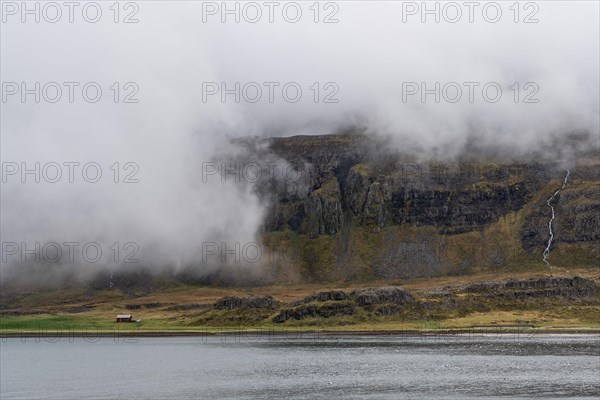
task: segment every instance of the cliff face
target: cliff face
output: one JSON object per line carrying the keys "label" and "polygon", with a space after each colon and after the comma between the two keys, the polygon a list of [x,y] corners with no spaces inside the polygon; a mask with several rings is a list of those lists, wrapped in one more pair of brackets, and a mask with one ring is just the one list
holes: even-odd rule
{"label": "cliff face", "polygon": [[[463,161],[457,162],[419,161],[389,150],[385,144],[361,135],[327,135],[268,139],[268,151],[286,164],[286,173],[278,179],[259,182],[257,191],[271,206],[264,223],[264,236],[268,241],[276,237],[297,256],[292,264],[306,277],[315,279],[376,278],[438,275],[448,273],[466,273],[489,268],[542,268],[541,255],[548,241],[548,223],[551,212],[545,201],[561,186],[566,171],[553,162],[540,160],[514,162],[486,161]],[[565,266],[576,264],[599,267],[599,253],[595,248],[600,242],[600,161],[589,156],[572,167],[568,184],[552,202],[555,208],[554,239],[550,261]]]}

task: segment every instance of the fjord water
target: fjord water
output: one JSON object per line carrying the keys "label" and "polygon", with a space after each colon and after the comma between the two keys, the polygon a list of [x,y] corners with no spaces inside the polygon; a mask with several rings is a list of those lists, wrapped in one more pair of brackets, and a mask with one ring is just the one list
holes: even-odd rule
{"label": "fjord water", "polygon": [[123,338],[3,338],[1,345],[1,399],[322,399],[404,399],[427,398],[452,399],[485,398],[597,398],[600,394],[600,335],[535,335],[393,336],[313,336],[305,334],[300,337],[280,336],[242,336]]}

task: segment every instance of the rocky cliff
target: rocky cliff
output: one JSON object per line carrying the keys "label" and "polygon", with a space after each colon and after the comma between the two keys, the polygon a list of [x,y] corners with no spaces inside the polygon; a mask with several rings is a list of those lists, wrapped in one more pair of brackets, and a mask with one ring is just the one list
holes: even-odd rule
{"label": "rocky cliff", "polygon": [[266,168],[255,188],[262,199],[270,205],[263,227],[263,239],[290,254],[270,264],[273,279],[278,280],[294,277],[308,280],[394,278],[468,273],[497,268],[543,268],[542,254],[549,237],[548,226],[552,212],[545,201],[561,186],[567,167],[571,172],[566,187],[553,199],[556,214],[550,260],[554,265],[565,267],[572,265],[598,267],[600,236],[600,164],[597,151],[589,152],[570,162],[541,158],[513,160],[462,156],[455,161],[422,160],[392,149],[385,141],[358,134],[350,135],[306,136],[241,141],[242,145],[250,149],[250,160],[269,160],[270,175]]}

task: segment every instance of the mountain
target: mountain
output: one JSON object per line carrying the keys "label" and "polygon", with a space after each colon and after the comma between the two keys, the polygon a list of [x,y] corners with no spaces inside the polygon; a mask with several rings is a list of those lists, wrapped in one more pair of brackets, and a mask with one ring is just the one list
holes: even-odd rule
{"label": "mountain", "polygon": [[419,158],[395,149],[383,139],[361,134],[337,134],[320,136],[300,136],[267,139],[249,138],[238,140],[237,144],[246,149],[242,165],[260,165],[262,170],[253,188],[269,207],[260,233],[266,247],[278,250],[279,257],[271,257],[266,273],[270,282],[390,279],[465,274],[494,270],[540,270],[548,267],[542,262],[542,255],[548,243],[551,214],[547,201],[562,185],[568,169],[569,175],[566,185],[550,202],[554,208],[553,235],[548,261],[555,267],[600,266],[600,161],[597,150],[578,153],[576,160],[557,160],[538,154],[510,159],[504,156],[464,154],[449,161]]}
{"label": "mountain", "polygon": [[[357,134],[263,138],[246,138],[235,141],[236,150],[216,163],[225,173],[211,177],[248,186],[267,207],[256,244],[262,252],[254,258],[251,243],[226,244],[227,249],[214,257],[228,261],[216,267],[200,263],[180,271],[151,272],[143,266],[100,273],[84,287],[78,282],[46,291],[33,288],[5,287],[0,296],[0,312],[8,329],[22,330],[40,323],[53,327],[74,323],[84,326],[91,321],[111,330],[116,312],[133,312],[148,321],[144,330],[198,329],[223,326],[322,326],[328,329],[346,325],[358,330],[384,329],[421,329],[419,324],[436,322],[441,328],[507,326],[554,327],[597,327],[600,254],[600,159],[597,151],[578,151],[576,160],[537,155],[510,158],[482,152],[442,159],[416,157],[391,145],[383,139]],[[550,236],[548,225],[552,215],[549,199],[554,211],[548,268],[542,259]]]}

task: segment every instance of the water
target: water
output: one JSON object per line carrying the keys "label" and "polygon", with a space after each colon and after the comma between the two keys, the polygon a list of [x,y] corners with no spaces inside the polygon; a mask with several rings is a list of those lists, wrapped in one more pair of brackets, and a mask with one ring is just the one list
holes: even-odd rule
{"label": "water", "polygon": [[284,399],[404,399],[427,398],[452,399],[487,398],[600,398],[600,337],[592,335],[475,336],[427,337],[403,336],[372,336],[312,337],[307,334],[303,337],[180,337],[115,339],[107,337],[92,340],[80,338],[43,339],[3,338],[1,346],[1,399]]}

